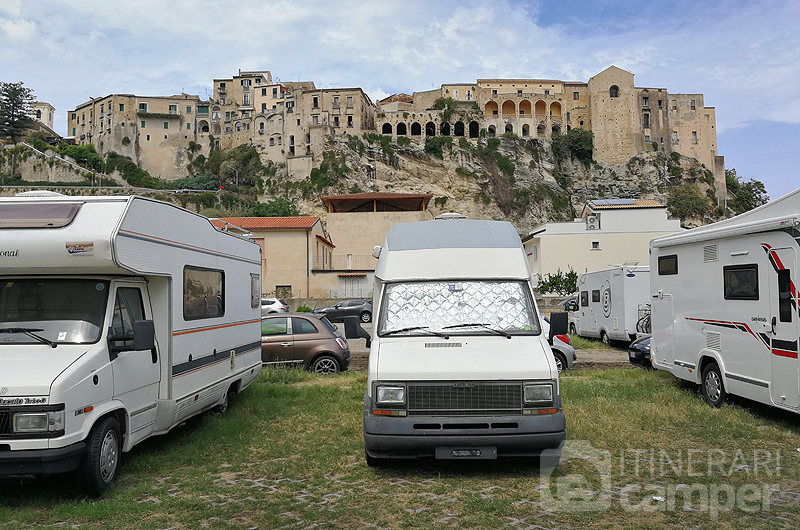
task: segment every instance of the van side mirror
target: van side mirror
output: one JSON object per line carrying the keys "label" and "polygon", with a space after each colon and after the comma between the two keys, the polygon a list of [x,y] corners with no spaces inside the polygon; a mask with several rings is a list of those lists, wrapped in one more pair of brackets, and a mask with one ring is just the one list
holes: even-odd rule
{"label": "van side mirror", "polygon": [[568,328],[568,312],[554,312],[550,314],[550,335],[548,338],[551,343],[554,336],[558,335],[563,335],[567,334]]}
{"label": "van side mirror", "polygon": [[565,304],[564,307],[566,311],[573,311],[573,312],[578,310],[578,305],[577,300],[571,300]]}
{"label": "van side mirror", "polygon": [[363,338],[366,339],[366,347],[371,347],[371,338],[369,333],[361,327],[358,316],[348,316],[343,318],[345,331],[345,337],[348,339],[359,339]]}
{"label": "van side mirror", "polygon": [[132,349],[136,351],[153,349],[155,346],[155,333],[154,322],[151,320],[134,321],[133,345]]}

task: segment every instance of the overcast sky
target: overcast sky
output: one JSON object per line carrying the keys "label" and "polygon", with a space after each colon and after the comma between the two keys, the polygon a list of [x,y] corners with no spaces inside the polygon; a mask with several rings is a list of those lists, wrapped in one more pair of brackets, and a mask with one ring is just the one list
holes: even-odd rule
{"label": "overcast sky", "polygon": [[473,82],[479,78],[545,78],[584,82],[612,64],[634,73],[637,87],[667,88],[671,93],[704,93],[705,105],[716,107],[719,152],[741,177],[762,180],[773,200],[799,187],[797,167],[800,154],[800,5],[798,1],[675,0],[665,3],[599,0],[407,0],[235,0],[0,0],[0,81],[23,81],[39,99],[56,106],[56,131],[65,135],[67,112],[90,98],[116,93],[151,95],[196,94],[205,99],[212,94],[212,79],[234,76],[239,70],[270,70],[275,80],[313,80],[319,88],[360,87],[375,101],[392,93],[428,90],[444,83]]}

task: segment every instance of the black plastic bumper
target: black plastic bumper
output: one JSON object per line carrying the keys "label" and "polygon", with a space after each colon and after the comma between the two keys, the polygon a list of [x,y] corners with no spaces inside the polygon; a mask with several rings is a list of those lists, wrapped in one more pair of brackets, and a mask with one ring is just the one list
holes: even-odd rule
{"label": "black plastic bumper", "polygon": [[77,469],[87,446],[83,441],[63,448],[53,449],[10,451],[0,451],[0,476],[47,475],[73,471]]}

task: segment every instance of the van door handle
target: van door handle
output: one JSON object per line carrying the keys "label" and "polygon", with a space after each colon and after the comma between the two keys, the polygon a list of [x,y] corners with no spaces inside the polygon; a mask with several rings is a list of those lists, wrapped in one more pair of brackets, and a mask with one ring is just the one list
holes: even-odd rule
{"label": "van door handle", "polygon": [[773,316],[771,322],[771,327],[772,327],[771,332],[774,336],[776,334],[775,329],[776,324],[777,322],[776,317]]}

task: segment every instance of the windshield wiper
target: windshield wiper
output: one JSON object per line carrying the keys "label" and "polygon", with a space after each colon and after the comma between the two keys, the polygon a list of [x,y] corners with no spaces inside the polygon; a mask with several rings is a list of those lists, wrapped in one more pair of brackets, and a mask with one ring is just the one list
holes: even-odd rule
{"label": "windshield wiper", "polygon": [[504,336],[509,339],[511,338],[511,335],[504,331],[499,329],[493,328],[490,324],[486,323],[464,323],[462,324],[457,324],[444,327],[441,329],[451,329],[465,327],[482,327],[494,333]]}
{"label": "windshield wiper", "polygon": [[35,334],[34,332],[39,332],[44,331],[44,329],[36,328],[23,328],[18,327],[14,328],[0,328],[0,333],[10,333],[15,334],[20,333],[25,334],[41,342],[49,345],[53,348],[57,348],[57,343],[41,336]]}
{"label": "windshield wiper", "polygon": [[411,331],[425,331],[429,334],[449,339],[449,335],[430,330],[428,326],[415,326],[413,327],[409,327],[387,331],[380,336],[386,336],[398,333],[406,332]]}

